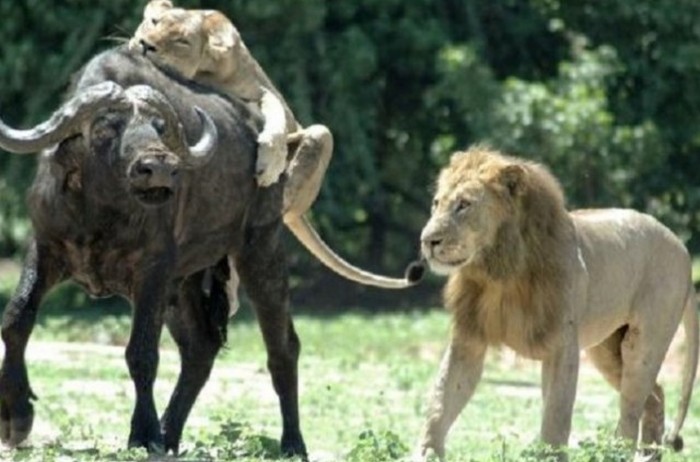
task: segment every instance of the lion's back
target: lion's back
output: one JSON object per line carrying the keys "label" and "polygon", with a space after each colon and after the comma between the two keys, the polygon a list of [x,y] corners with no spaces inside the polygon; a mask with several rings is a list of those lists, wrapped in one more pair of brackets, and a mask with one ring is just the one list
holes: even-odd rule
{"label": "lion's back", "polygon": [[[571,214],[576,227],[580,254],[585,264],[587,281],[587,301],[584,315],[601,325],[598,334],[604,331],[603,326],[619,325],[622,320],[632,318],[642,299],[658,299],[660,303],[676,300],[685,300],[690,283],[691,265],[689,253],[678,237],[652,216],[629,209],[595,209],[575,211]],[[675,308],[680,313],[684,305],[680,301]]]}

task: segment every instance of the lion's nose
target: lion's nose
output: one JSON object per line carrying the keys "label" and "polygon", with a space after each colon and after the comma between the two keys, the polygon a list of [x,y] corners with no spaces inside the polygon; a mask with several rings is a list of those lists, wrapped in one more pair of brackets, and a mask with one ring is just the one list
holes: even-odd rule
{"label": "lion's nose", "polygon": [[150,44],[144,40],[140,40],[141,49],[143,54],[145,55],[149,52],[155,52],[157,51],[156,47]]}
{"label": "lion's nose", "polygon": [[421,234],[421,245],[423,249],[431,254],[437,248],[443,243],[444,237],[440,231],[434,230],[429,227],[425,227]]}

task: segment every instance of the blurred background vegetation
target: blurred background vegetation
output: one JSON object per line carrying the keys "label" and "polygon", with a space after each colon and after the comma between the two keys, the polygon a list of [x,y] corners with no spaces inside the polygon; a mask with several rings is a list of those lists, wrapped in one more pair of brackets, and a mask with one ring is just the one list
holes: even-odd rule
{"label": "blurred background vegetation", "polygon": [[[696,0],[392,0],[224,0],[182,1],[175,2],[182,7],[221,9],[236,23],[246,42],[304,124],[325,123],[335,135],[336,150],[322,191],[311,215],[325,240],[352,262],[377,271],[399,275],[406,263],[417,255],[419,231],[427,218],[435,175],[453,151],[480,142],[548,164],[564,185],[570,207],[633,207],[654,214],[684,239],[693,253],[700,251],[700,140],[700,3]],[[73,73],[97,51],[115,45],[114,39],[128,37],[140,20],[145,0],[0,0],[0,113],[6,122],[23,127],[42,120],[56,107]],[[399,293],[363,288],[344,281],[324,269],[290,238],[289,247],[298,305],[376,303],[386,305],[415,304],[424,296],[437,297],[436,281],[414,291]],[[0,153],[0,258],[21,258],[30,229],[23,196],[33,175],[35,158]]]}

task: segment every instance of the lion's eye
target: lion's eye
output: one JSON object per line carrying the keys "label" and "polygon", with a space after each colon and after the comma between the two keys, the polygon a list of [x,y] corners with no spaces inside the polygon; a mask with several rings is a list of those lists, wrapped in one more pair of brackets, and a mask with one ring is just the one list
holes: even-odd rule
{"label": "lion's eye", "polygon": [[188,47],[190,46],[190,42],[186,39],[182,38],[179,38],[174,40],[175,45],[183,47]]}
{"label": "lion's eye", "polygon": [[434,210],[438,207],[439,201],[436,199],[434,199],[432,203],[432,209]]}
{"label": "lion's eye", "polygon": [[468,200],[464,199],[461,199],[457,204],[455,208],[456,213],[457,212],[462,212],[468,209],[472,204],[472,202]]}

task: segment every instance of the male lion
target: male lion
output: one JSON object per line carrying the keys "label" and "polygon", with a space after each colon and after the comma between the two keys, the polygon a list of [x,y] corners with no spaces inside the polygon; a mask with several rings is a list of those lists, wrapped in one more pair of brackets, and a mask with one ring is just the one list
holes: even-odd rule
{"label": "male lion", "polygon": [[422,253],[434,272],[450,276],[444,291],[444,302],[453,315],[453,329],[428,406],[428,412],[416,458],[425,460],[432,449],[442,460],[447,432],[473,393],[481,375],[487,346],[506,345],[525,357],[542,361],[543,415],[539,437],[544,443],[560,448],[568,443],[579,365],[579,349],[583,349],[610,384],[620,392],[620,413],[616,434],[637,443],[641,419],[641,439],[644,444],[661,443],[664,420],[664,397],[656,377],[681,319],[688,341],[679,409],[675,424],[667,439],[677,450],[683,445],[679,433],[686,415],[698,362],[698,322],[689,255],[681,242],[653,217],[630,210],[607,209],[566,212],[562,190],[554,177],[541,165],[511,157],[480,147],[454,154],[448,166],[439,175],[431,216],[421,234]]}

